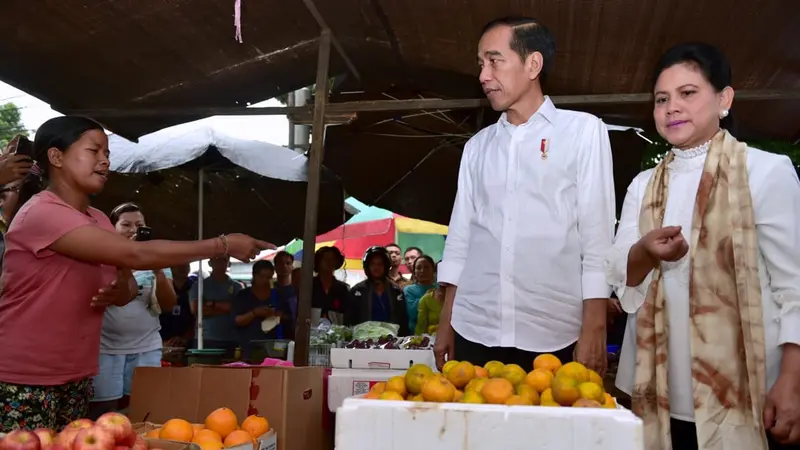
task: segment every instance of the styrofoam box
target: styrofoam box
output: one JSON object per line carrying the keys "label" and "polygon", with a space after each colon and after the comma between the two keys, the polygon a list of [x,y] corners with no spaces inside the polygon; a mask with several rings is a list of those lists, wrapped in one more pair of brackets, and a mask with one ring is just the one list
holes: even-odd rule
{"label": "styrofoam box", "polygon": [[642,423],[632,412],[622,409],[538,407],[447,403],[443,404],[400,401],[381,401],[350,398],[337,410],[335,450],[405,450],[412,449],[467,450],[503,449],[514,450],[644,450]]}
{"label": "styrofoam box", "polygon": [[351,369],[372,369],[395,370],[406,370],[415,364],[424,364],[435,368],[435,358],[432,350],[369,349],[337,349],[331,348],[330,359],[332,368]]}
{"label": "styrofoam box", "polygon": [[377,383],[385,381],[394,376],[404,375],[405,371],[399,370],[359,369],[339,369],[333,368],[328,378],[328,407],[331,412],[336,412],[339,407],[342,406],[345,400],[350,397],[366,394]]}

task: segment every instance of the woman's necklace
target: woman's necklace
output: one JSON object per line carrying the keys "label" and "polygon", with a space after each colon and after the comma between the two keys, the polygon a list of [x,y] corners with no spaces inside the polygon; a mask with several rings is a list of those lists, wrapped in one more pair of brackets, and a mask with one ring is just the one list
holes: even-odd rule
{"label": "woman's necklace", "polygon": [[710,139],[704,143],[694,147],[683,150],[673,147],[672,150],[676,157],[681,158],[690,159],[705,154],[709,151],[711,143],[713,139]]}

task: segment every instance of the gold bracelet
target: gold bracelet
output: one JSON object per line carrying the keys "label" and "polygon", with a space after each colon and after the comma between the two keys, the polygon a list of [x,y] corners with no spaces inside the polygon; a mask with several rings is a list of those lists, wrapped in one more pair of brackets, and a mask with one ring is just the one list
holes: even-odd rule
{"label": "gold bracelet", "polygon": [[227,237],[225,234],[221,234],[219,237],[222,243],[223,247],[223,252],[222,257],[228,257],[229,255],[229,247]]}

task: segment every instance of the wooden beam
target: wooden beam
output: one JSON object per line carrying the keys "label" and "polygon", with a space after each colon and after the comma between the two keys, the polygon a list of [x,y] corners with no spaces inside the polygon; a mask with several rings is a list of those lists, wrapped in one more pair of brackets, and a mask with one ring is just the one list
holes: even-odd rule
{"label": "wooden beam", "polygon": [[[327,112],[325,116],[325,123],[329,125],[337,125],[348,124],[354,121],[357,117],[357,113],[331,113]],[[291,114],[287,116],[292,124],[297,125],[313,125],[313,114],[301,113],[303,114]]]}
{"label": "wooden beam", "polygon": [[[342,58],[350,71],[359,82],[361,82],[361,77],[359,72],[352,61],[346,53],[337,38],[331,33],[331,41],[334,47]],[[324,30],[330,30],[324,19],[313,1],[314,0],[304,0],[305,5],[320,27]]]}
{"label": "wooden beam", "polygon": [[[60,111],[66,114],[102,118],[118,117],[123,118],[163,116],[183,116],[188,117],[222,115],[272,115],[311,114],[313,110],[311,105],[296,107],[197,107],[175,108],[122,108]],[[485,98],[469,99],[453,99],[427,98],[423,99],[382,100],[343,102],[328,104],[326,108],[327,113],[344,114],[365,112],[449,109],[470,109],[490,106]],[[560,106],[582,106],[612,104],[629,104],[650,103],[653,96],[647,92],[637,94],[612,94],[551,96],[551,101]],[[800,100],[800,90],[737,90],[735,97],[735,101],[794,100]]]}
{"label": "wooden beam", "polygon": [[321,170],[324,153],[325,115],[328,93],[328,72],[330,56],[331,36],[330,30],[323,29],[320,41],[316,79],[316,91],[315,98],[311,148],[307,167],[307,174],[308,178],[303,241],[302,276],[300,287],[297,324],[296,325],[294,363],[303,366],[308,365],[309,344],[311,323],[310,312],[312,302],[315,246],[318,224],[318,211]]}

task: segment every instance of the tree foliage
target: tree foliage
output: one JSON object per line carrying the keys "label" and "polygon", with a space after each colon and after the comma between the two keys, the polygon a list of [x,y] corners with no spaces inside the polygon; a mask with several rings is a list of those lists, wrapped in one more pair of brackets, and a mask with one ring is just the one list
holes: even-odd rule
{"label": "tree foliage", "polygon": [[20,109],[13,103],[5,103],[0,108],[0,149],[4,149],[7,144],[12,138],[18,134],[28,136],[28,132],[25,128],[22,122]]}
{"label": "tree foliage", "polygon": [[[775,140],[757,140],[746,142],[749,146],[773,153],[785,155],[789,157],[797,169],[800,169],[800,146],[787,141]],[[651,144],[647,144],[642,160],[642,171],[656,166],[664,157],[671,147],[667,142],[660,138]]]}

